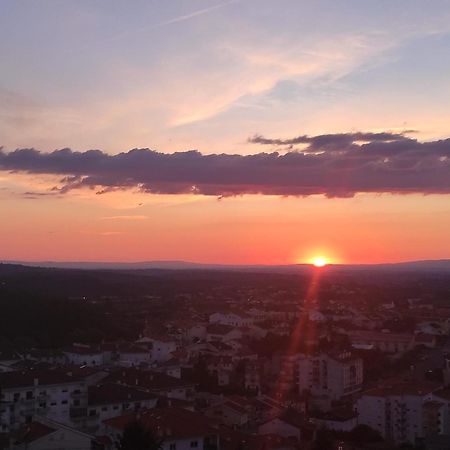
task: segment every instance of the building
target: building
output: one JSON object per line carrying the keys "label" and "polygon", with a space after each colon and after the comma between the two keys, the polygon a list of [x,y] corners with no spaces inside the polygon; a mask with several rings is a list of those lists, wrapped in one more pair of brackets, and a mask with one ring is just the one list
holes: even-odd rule
{"label": "building", "polygon": [[363,362],[361,358],[353,357],[350,352],[342,352],[335,354],[320,354],[312,356],[300,355],[298,363],[298,389],[300,394],[306,391],[310,392],[314,396],[323,396],[331,400],[338,400],[342,398],[356,393],[361,390],[363,379]]}
{"label": "building", "polygon": [[106,420],[104,423],[105,432],[115,443],[120,439],[126,426],[134,421],[136,421],[146,428],[150,430],[159,438],[163,440],[162,446],[162,450],[187,450],[198,449],[217,448],[218,442],[218,431],[211,420],[202,414],[175,407],[158,408],[147,411],[125,415]]}
{"label": "building", "polygon": [[287,438],[292,438],[299,442],[301,441],[302,428],[304,424],[304,420],[303,416],[293,411],[285,411],[278,416],[270,419],[265,422],[258,427],[258,434],[263,435],[272,434]]}
{"label": "building", "polygon": [[142,370],[134,368],[123,368],[113,372],[103,380],[103,383],[114,383],[139,389],[160,396],[182,400],[186,400],[190,398],[194,392],[195,384],[181,380],[163,373],[159,372]]}
{"label": "building", "polygon": [[232,311],[228,312],[218,312],[214,313],[209,316],[209,322],[212,324],[218,324],[227,325],[232,327],[236,327],[251,326],[254,322],[254,318],[250,315],[243,312],[239,312]]}
{"label": "building", "polygon": [[138,411],[141,409],[150,409],[156,407],[158,399],[156,395],[134,388],[111,383],[94,386],[88,387],[88,406],[86,409],[86,413],[77,423],[78,427],[95,431],[100,424],[105,420],[131,412]]}
{"label": "building", "polygon": [[389,333],[374,331],[358,330],[347,333],[351,343],[356,347],[364,345],[368,345],[383,352],[390,353],[402,353],[412,349],[415,345],[413,334],[401,333]]}
{"label": "building", "polygon": [[0,431],[8,431],[19,427],[24,424],[30,423],[38,416],[44,416],[55,421],[70,425],[72,421],[72,417],[77,415],[87,404],[87,388],[84,379],[71,376],[61,371],[53,370],[32,370],[26,371],[0,373]]}
{"label": "building", "polygon": [[123,365],[128,367],[137,366],[144,363],[150,363],[152,356],[152,351],[144,347],[136,345],[123,345],[118,348],[119,364]]}
{"label": "building", "polygon": [[432,414],[429,402],[433,399],[433,393],[438,390],[439,385],[435,383],[407,381],[395,381],[364,392],[357,402],[358,423],[367,425],[380,433],[382,437],[398,444],[403,443],[415,443],[417,439],[424,437],[427,433],[425,427],[426,417],[428,421]]}
{"label": "building", "polygon": [[95,438],[92,436],[60,423],[55,422],[47,419],[38,419],[24,426],[12,441],[11,450],[91,450]]}
{"label": "building", "polygon": [[76,344],[64,350],[63,351],[67,359],[68,363],[80,366],[86,365],[91,366],[96,366],[104,364],[104,355],[102,350],[86,345]]}
{"label": "building", "polygon": [[232,326],[223,324],[216,323],[208,326],[206,330],[206,338],[208,342],[227,342],[233,340],[239,340],[242,336],[242,332],[238,329]]}
{"label": "building", "polygon": [[145,337],[138,340],[135,344],[150,344],[152,349],[151,356],[152,361],[157,362],[163,362],[168,360],[172,358],[172,352],[175,352],[177,349],[177,344],[175,340],[169,337],[163,336],[158,336],[156,337]]}

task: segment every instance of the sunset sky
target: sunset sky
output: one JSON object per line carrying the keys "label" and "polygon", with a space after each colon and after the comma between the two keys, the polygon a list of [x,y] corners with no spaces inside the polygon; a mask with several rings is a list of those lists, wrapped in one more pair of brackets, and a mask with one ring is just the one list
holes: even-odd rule
{"label": "sunset sky", "polygon": [[229,0],[56,1],[23,2],[0,0],[0,153],[0,260],[109,261],[184,260],[197,262],[275,264],[311,261],[320,255],[329,262],[364,263],[450,258],[450,0],[328,1],[316,0]]}

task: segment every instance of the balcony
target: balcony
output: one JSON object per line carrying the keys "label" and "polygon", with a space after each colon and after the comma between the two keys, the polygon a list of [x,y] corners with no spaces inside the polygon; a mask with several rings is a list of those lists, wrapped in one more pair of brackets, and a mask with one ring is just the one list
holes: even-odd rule
{"label": "balcony", "polygon": [[79,399],[86,398],[87,396],[87,392],[85,391],[82,391],[78,392],[72,392],[70,395],[71,398],[74,399]]}
{"label": "balcony", "polygon": [[84,418],[87,417],[87,408],[85,407],[71,407],[69,410],[69,414],[72,419],[80,418]]}

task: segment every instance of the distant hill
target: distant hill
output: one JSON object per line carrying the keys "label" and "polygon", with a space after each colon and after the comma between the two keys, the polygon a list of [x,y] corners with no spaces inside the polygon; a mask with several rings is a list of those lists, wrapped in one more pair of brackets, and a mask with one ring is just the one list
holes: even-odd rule
{"label": "distant hill", "polygon": [[[31,267],[68,269],[97,270],[153,270],[157,269],[170,270],[208,270],[231,271],[246,271],[288,273],[307,271],[311,270],[313,266],[309,264],[269,265],[240,265],[208,264],[174,260],[176,261],[155,261],[133,262],[65,262],[43,261],[32,262],[26,261],[1,261],[1,263]],[[395,271],[450,271],[450,259],[442,259],[440,260],[426,260],[394,263],[372,264],[331,264],[320,270],[335,271],[358,271],[362,270]]]}

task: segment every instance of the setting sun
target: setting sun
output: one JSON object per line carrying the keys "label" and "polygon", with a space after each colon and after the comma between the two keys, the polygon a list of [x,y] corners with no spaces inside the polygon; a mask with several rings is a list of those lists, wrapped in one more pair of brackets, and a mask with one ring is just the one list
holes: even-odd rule
{"label": "setting sun", "polygon": [[324,267],[328,262],[326,258],[322,257],[315,257],[314,259],[313,257],[312,264],[316,267]]}

